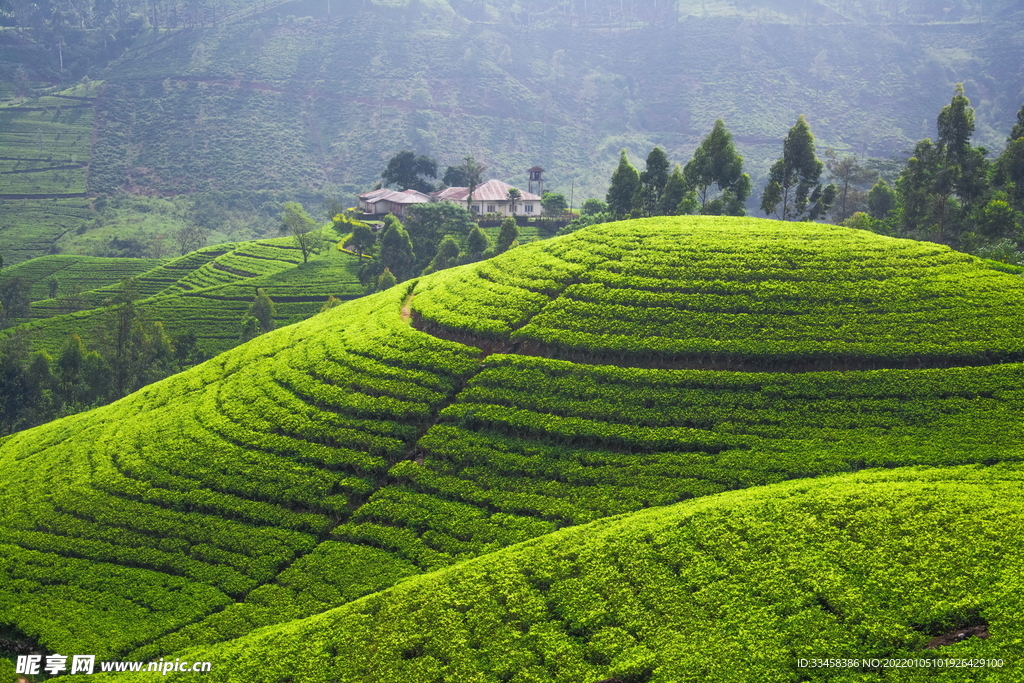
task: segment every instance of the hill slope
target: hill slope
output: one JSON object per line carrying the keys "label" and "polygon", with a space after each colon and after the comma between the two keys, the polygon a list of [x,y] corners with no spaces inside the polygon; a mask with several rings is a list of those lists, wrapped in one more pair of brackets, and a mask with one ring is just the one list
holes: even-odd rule
{"label": "hill slope", "polygon": [[[315,614],[390,585],[402,577],[445,567],[573,524],[734,489],[869,467],[1014,462],[1024,458],[1024,367],[1017,360],[1010,321],[1019,316],[1021,279],[945,249],[838,228],[743,219],[679,218],[611,224],[521,247],[490,261],[432,274],[269,334],[103,408],[13,435],[0,443],[0,611],[7,623],[51,649],[146,658],[247,634],[252,628]],[[601,345],[619,366],[530,356],[504,346],[516,332],[498,330],[477,347],[414,328],[415,315],[448,326],[500,320],[499,311],[512,311],[517,332],[544,318],[548,309],[565,311],[547,341],[563,349],[586,319],[574,295],[616,275],[639,280],[663,307],[685,314],[736,317],[718,298],[693,298],[695,284],[703,280],[738,291],[734,304],[755,309],[759,298],[776,296],[769,282],[781,261],[792,275],[791,315],[812,318],[829,300],[879,334],[864,354],[841,328],[808,327],[801,336],[776,327],[778,349],[766,358],[744,351],[742,363],[804,362],[805,344],[843,345],[852,361],[869,365],[888,353],[909,364],[900,338],[888,336],[887,311],[916,336],[937,341],[914,350],[930,368],[890,368],[821,372],[749,372],[648,367],[647,342],[696,340],[689,328],[666,326],[660,336],[636,337],[643,354]],[[846,296],[838,283],[872,277],[882,296]],[[983,335],[970,318],[979,301],[995,302]],[[932,314],[912,318],[916,306],[935,300],[951,313],[939,323]],[[968,357],[978,366],[942,368]],[[748,262],[750,270],[724,266]]]}
{"label": "hill slope", "polygon": [[[212,675],[225,682],[281,681],[402,683],[413,680],[572,683],[614,680],[651,683],[822,680],[893,681],[1010,681],[1019,677],[1022,569],[1016,542],[1024,521],[1020,466],[876,471],[724,494],[575,527],[425,576],[318,616],[258,632],[222,646],[178,653],[184,662],[212,662]],[[195,674],[141,674],[140,681],[194,680]],[[970,667],[942,669],[948,661],[972,661]],[[844,662],[821,669],[828,658]]]}

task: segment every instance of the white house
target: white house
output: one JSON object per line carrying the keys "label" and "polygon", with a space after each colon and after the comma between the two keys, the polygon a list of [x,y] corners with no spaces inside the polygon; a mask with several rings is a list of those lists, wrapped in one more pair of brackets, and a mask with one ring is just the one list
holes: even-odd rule
{"label": "white house", "polygon": [[[504,216],[514,215],[539,216],[541,212],[540,196],[524,191],[520,191],[521,198],[517,200],[513,212],[507,192],[514,187],[498,179],[491,179],[475,187],[469,204],[471,212],[477,215],[490,214],[498,214]],[[453,187],[432,193],[432,197],[437,201],[449,201],[466,205],[469,194],[469,187]]]}
{"label": "white house", "polygon": [[[413,204],[442,201],[448,201],[466,206],[470,188],[464,187],[452,187],[432,193],[429,195],[413,190],[396,191],[384,188],[375,190],[358,195],[358,207],[363,213],[378,215],[391,213],[401,217],[405,215],[407,208]],[[497,214],[504,216],[515,215],[524,216],[539,216],[541,212],[540,196],[526,191],[521,191],[513,212],[507,192],[514,187],[499,180],[493,179],[474,187],[472,199],[469,204],[470,210],[474,215]]]}

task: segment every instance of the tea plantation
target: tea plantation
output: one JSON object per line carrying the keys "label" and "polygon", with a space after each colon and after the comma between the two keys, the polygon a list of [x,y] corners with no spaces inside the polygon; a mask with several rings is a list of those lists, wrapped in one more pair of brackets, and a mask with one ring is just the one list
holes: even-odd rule
{"label": "tea plantation", "polygon": [[[13,330],[28,333],[35,347],[57,354],[71,334],[78,334],[88,341],[99,332],[110,310],[105,308],[124,294],[121,279],[131,274],[122,263],[148,263],[155,266],[136,275],[140,312],[147,320],[160,321],[171,336],[194,334],[200,351],[209,357],[232,347],[238,343],[240,322],[253,302],[257,289],[263,289],[275,303],[277,325],[286,325],[314,315],[330,296],[345,300],[364,294],[356,276],[358,257],[329,248],[325,256],[306,263],[291,237],[214,245],[165,262],[130,259],[105,259],[81,257],[41,257],[15,267],[19,273],[33,267],[76,258],[103,265],[105,272],[117,274],[116,282],[71,296],[65,294],[33,302],[25,319]],[[62,288],[89,281],[90,276],[69,275],[61,280]]]}
{"label": "tea plantation", "polygon": [[[1012,659],[1021,649],[1019,591],[1020,478],[1024,460],[1024,349],[1016,334],[1024,307],[1024,280],[941,246],[903,241],[839,227],[745,219],[680,217],[604,225],[515,249],[494,259],[425,276],[271,333],[105,407],[12,435],[0,442],[0,610],[6,625],[53,652],[96,653],[101,659],[210,658],[221,680],[653,681],[706,680],[915,680],[934,671],[796,670],[798,658],[975,657]],[[253,286],[254,279],[211,286],[198,273],[232,272],[201,266],[179,300]],[[932,638],[987,624],[989,636],[929,649]],[[1011,670],[985,669],[949,680],[997,679]],[[261,277],[289,278],[298,268]]]}
{"label": "tea plantation", "polygon": [[[865,472],[728,493],[574,527],[401,584],[315,617],[260,631],[221,646],[176,653],[184,662],[210,661],[217,680],[250,683],[278,681],[505,681],[545,683],[597,682],[611,677],[620,681],[745,683],[751,681],[1019,681],[1022,623],[1022,566],[1017,543],[1024,524],[1021,467],[998,466]],[[937,648],[936,641],[956,630],[976,630],[988,635]],[[137,675],[140,681],[196,680],[197,674]],[[827,658],[844,663],[831,669],[809,668]],[[101,676],[70,680],[120,680]]]}

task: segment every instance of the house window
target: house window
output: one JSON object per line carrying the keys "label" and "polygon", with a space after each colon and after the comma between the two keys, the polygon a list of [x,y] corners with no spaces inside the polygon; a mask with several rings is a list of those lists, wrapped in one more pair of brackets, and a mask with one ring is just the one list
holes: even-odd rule
{"label": "house window", "polygon": [[488,213],[494,213],[496,212],[495,205],[488,205],[487,210]]}
{"label": "house window", "polygon": [[480,213],[480,207],[481,206],[473,204],[475,205],[472,205],[472,212],[476,214]]}
{"label": "house window", "polygon": [[526,204],[525,206],[524,204],[524,211],[527,213],[533,213],[534,209],[534,205],[530,204]]}

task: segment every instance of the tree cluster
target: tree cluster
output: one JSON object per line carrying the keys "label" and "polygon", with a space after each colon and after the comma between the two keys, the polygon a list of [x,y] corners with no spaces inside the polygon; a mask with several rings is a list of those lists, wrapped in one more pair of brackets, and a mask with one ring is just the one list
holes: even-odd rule
{"label": "tree cluster", "polygon": [[94,333],[96,348],[89,348],[77,334],[70,335],[56,358],[44,351],[30,352],[27,336],[17,332],[6,337],[0,345],[0,433],[9,433],[110,402],[201,361],[194,334],[185,334],[172,342],[159,321],[147,321],[137,308],[137,283],[131,278],[122,282],[121,292],[110,302],[103,320]]}
{"label": "tree cluster", "polygon": [[1004,149],[994,161],[989,161],[989,150],[970,144],[975,128],[974,111],[960,84],[950,103],[941,110],[937,118],[937,138],[918,141],[893,187],[880,179],[867,194],[867,212],[854,214],[846,223],[883,233],[944,243],[959,249],[1003,260],[1018,261],[1024,242],[1024,106],[1019,112]]}
{"label": "tree cluster", "polygon": [[410,278],[442,270],[453,266],[485,259],[518,246],[518,227],[514,218],[508,217],[503,221],[496,245],[477,224],[472,215],[465,207],[449,202],[415,204],[407,212],[405,223],[393,215],[386,216],[380,229],[375,232],[369,229],[355,231],[345,244],[366,257],[359,271],[360,281],[371,291],[379,291]]}
{"label": "tree cluster", "polygon": [[655,147],[647,157],[644,171],[638,171],[629,161],[625,148],[621,152],[619,164],[613,173],[606,198],[607,212],[615,219],[684,214],[723,215],[745,215],[744,203],[750,192],[750,178],[742,169],[742,157],[737,153],[730,134],[722,121],[718,120],[710,134],[704,139],[691,160],[683,168],[677,164],[671,174],[669,158],[661,148]]}

